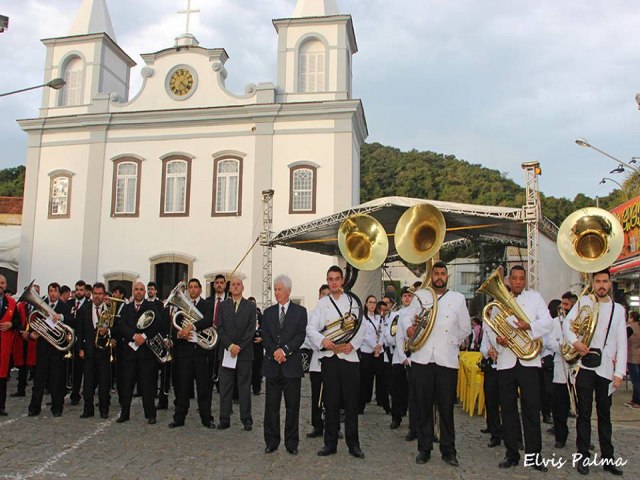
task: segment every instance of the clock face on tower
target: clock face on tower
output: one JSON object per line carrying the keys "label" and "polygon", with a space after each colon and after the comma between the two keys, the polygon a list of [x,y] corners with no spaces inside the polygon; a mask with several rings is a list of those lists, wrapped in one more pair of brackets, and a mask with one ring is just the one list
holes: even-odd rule
{"label": "clock face on tower", "polygon": [[177,99],[186,99],[192,94],[196,87],[196,78],[194,73],[186,66],[180,66],[174,68],[169,74],[167,84],[167,88],[170,94]]}

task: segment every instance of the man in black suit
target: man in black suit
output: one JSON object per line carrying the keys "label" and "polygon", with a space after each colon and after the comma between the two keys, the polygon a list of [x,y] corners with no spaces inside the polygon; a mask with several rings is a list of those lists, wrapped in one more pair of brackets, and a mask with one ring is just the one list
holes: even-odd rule
{"label": "man in black suit", "polygon": [[[156,407],[157,410],[164,410],[168,409],[168,393],[171,387],[172,361],[162,363],[158,363],[159,377],[158,403]],[[164,302],[157,297],[157,286],[156,282],[151,281],[147,283],[147,300],[155,304],[157,309],[161,314],[160,318],[161,324],[161,333],[165,338],[171,335],[171,325],[169,311],[169,307],[164,307]]]}
{"label": "man in black suit", "polygon": [[[122,362],[121,411],[116,423],[122,423],[128,421],[130,417],[130,408],[133,395],[133,389],[137,379],[142,398],[144,412],[149,424],[156,424],[155,392],[157,369],[155,356],[146,343],[147,338],[152,339],[160,330],[160,314],[153,303],[145,299],[146,288],[142,282],[136,282],[133,286],[133,293],[134,301],[125,305],[121,311],[121,315],[116,324],[117,335],[122,345],[121,355],[118,360]],[[146,329],[138,328],[137,323],[140,317],[147,311],[153,312],[155,319]]]}
{"label": "man in black suit", "polygon": [[[32,397],[28,409],[29,416],[36,416],[40,414],[44,388],[48,385],[52,400],[51,410],[55,418],[62,415],[65,390],[65,369],[64,360],[65,352],[59,351],[35,332],[31,330],[30,337],[38,340],[37,349],[37,361],[35,369]],[[59,299],[60,285],[54,282],[48,285],[48,295],[45,301],[56,313],[51,320],[55,323],[68,321],[70,317],[70,312],[66,304]]]}
{"label": "man in black suit", "polygon": [[294,455],[298,454],[299,432],[299,418],[301,379],[303,375],[302,357],[300,351],[306,335],[307,315],[306,309],[290,301],[292,282],[288,276],[280,275],[274,280],[274,295],[278,303],[266,309],[263,317],[262,328],[262,335],[265,351],[262,372],[266,379],[266,392],[264,424],[265,453],[271,453],[278,449],[280,441],[280,402],[284,393],[286,414],[285,427],[285,446],[288,452]]}
{"label": "man in black suit", "polygon": [[220,420],[219,429],[229,428],[234,384],[234,380],[237,379],[240,409],[240,418],[246,431],[251,431],[253,423],[251,412],[251,390],[253,351],[253,343],[256,326],[256,306],[242,297],[244,287],[241,279],[233,276],[230,281],[230,293],[231,297],[224,301],[218,310],[219,359],[222,363],[219,376],[220,400]]}
{"label": "man in black suit", "polygon": [[[67,300],[67,305],[70,310],[71,317],[68,323],[77,333],[80,327],[78,319],[82,318],[90,310],[91,299],[86,297],[86,283],[82,280],[78,280],[75,285],[74,297]],[[81,397],[80,396],[84,372],[84,361],[79,354],[80,347],[78,340],[73,349],[73,358],[65,360],[70,364],[68,369],[71,380],[72,388],[70,397],[71,405],[78,405]]]}
{"label": "man in black suit", "polygon": [[190,395],[194,379],[196,383],[198,408],[202,424],[208,428],[215,428],[211,411],[212,389],[211,365],[214,359],[212,350],[205,349],[196,343],[196,332],[206,329],[213,325],[213,314],[209,304],[201,297],[202,289],[200,281],[193,277],[188,283],[188,294],[189,300],[198,311],[202,314],[203,318],[188,326],[182,324],[182,318],[178,322],[183,327],[174,337],[174,356],[175,380],[174,387],[176,396],[174,418],[168,427],[173,428],[183,426],[189,409]]}
{"label": "man in black suit", "polygon": [[[96,386],[98,387],[99,409],[101,418],[108,418],[110,399],[111,378],[110,351],[108,344],[110,340],[110,331],[106,328],[98,328],[98,324],[101,314],[109,308],[104,304],[105,288],[103,283],[99,282],[93,285],[92,304],[87,303],[88,307],[80,309],[76,316],[77,334],[77,342],[79,349],[79,355],[84,364],[84,386],[83,390],[84,408],[80,418],[94,417],[94,394]],[[98,345],[103,348],[96,348],[96,332],[99,336]]]}

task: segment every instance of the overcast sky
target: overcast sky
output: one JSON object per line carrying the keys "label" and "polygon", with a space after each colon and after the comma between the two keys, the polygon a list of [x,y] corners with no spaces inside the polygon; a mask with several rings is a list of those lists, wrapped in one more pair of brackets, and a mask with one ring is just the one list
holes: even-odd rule
{"label": "overcast sky", "polygon": [[[573,140],[584,136],[594,145],[623,160],[640,155],[638,139],[640,116],[634,97],[640,90],[640,4],[635,0],[337,0],[342,13],[352,14],[359,50],[354,59],[354,95],[363,100],[370,134],[368,139],[401,148],[436,151],[499,170],[523,185],[521,162],[537,160],[542,164],[541,190],[548,195],[572,197],[581,192],[591,196],[607,194],[615,185],[598,185],[604,175],[622,182],[622,175],[608,174],[617,164],[591,149],[579,148]],[[192,7],[202,11],[193,17],[190,28],[204,48],[224,47],[229,54],[227,85],[241,93],[245,84],[276,80],[277,36],[270,19],[291,16],[296,0],[192,0]],[[45,50],[39,39],[67,35],[82,0],[5,0],[0,3],[0,14],[10,17],[10,28],[0,35],[0,93],[42,83]],[[140,85],[141,54],[173,46],[174,38],[184,30],[184,17],[174,13],[186,5],[186,0],[107,0],[118,43],[139,64],[132,76],[134,95]],[[38,116],[40,91],[0,98],[0,168],[25,164],[26,137],[14,120]]]}

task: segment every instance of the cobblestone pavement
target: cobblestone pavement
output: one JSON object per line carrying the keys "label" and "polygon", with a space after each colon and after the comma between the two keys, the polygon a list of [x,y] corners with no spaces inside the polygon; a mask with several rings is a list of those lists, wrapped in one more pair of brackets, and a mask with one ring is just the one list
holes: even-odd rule
{"label": "cobblestone pavement", "polygon": [[[289,455],[282,444],[278,451],[269,455],[263,453],[262,426],[264,395],[253,396],[254,431],[244,432],[237,416],[237,404],[229,430],[209,430],[201,427],[194,400],[184,428],[167,429],[173,411],[159,411],[157,425],[146,425],[139,398],[133,402],[131,422],[115,424],[118,408],[112,407],[108,421],[98,418],[80,419],[82,406],[70,406],[67,398],[63,416],[55,419],[44,405],[40,417],[26,417],[28,398],[7,398],[9,417],[0,417],[0,479],[51,479],[62,478],[85,479],[161,479],[214,478],[235,479],[300,478],[304,479],[399,478],[478,479],[539,478],[580,478],[570,465],[575,435],[574,421],[570,420],[569,446],[561,450],[554,449],[552,435],[543,432],[543,453],[550,458],[564,457],[569,463],[561,469],[552,468],[545,474],[520,466],[504,471],[496,466],[504,455],[503,447],[487,449],[488,436],[479,432],[485,425],[483,417],[470,417],[456,405],[457,448],[460,468],[450,467],[441,460],[436,447],[429,463],[422,465],[415,464],[416,442],[405,442],[406,422],[397,430],[388,429],[390,418],[378,407],[370,404],[360,419],[360,441],[367,458],[363,460],[351,458],[343,441],[339,444],[337,455],[322,458],[315,454],[322,446],[322,439],[308,439],[303,436],[310,430],[309,413],[310,382],[304,378],[300,427],[301,437],[298,456]],[[615,454],[629,461],[624,468],[625,478],[640,478],[640,456],[636,454],[640,439],[640,411],[622,406],[631,396],[624,388],[614,398],[613,416]],[[610,478],[600,467],[592,467],[590,478]],[[218,397],[214,394],[214,410],[217,421]],[[15,383],[11,381],[7,392],[15,392]]]}

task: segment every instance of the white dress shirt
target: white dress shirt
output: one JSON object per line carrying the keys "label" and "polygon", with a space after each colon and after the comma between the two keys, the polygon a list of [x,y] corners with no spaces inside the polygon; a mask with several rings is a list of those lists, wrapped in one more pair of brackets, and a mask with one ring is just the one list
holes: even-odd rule
{"label": "white dress shirt", "polygon": [[[589,347],[601,349],[601,366],[594,368],[585,367],[580,361],[580,368],[593,370],[600,376],[609,380],[613,380],[614,375],[622,379],[626,372],[627,350],[626,323],[626,312],[623,306],[610,300],[606,302],[599,302],[599,313],[595,332]],[[571,320],[575,319],[581,306],[593,306],[591,298],[584,295],[574,306],[565,319],[563,326],[563,333],[568,342],[572,345],[579,340],[570,327]],[[610,317],[611,325],[608,338],[605,345],[605,339]],[[614,305],[613,315],[611,310]]]}
{"label": "white dress shirt", "polygon": [[561,348],[565,341],[563,333],[563,323],[567,321],[566,319],[562,320],[558,317],[553,319],[553,330],[543,338],[543,345],[554,354],[553,362],[554,364],[553,383],[564,384],[567,382],[569,369],[569,365],[564,359],[561,352]]}
{"label": "white dress shirt", "polygon": [[407,358],[404,349],[404,344],[406,337],[406,330],[410,327],[413,322],[412,318],[408,315],[404,315],[404,314],[408,307],[403,307],[396,313],[399,315],[398,319],[396,336],[394,340],[395,344],[395,347],[393,355],[392,364],[403,364]]}
{"label": "white dress shirt", "polygon": [[[438,301],[436,318],[432,331],[424,345],[417,351],[411,354],[411,362],[425,365],[432,363],[449,368],[459,368],[459,345],[471,334],[471,322],[464,295],[448,289],[444,294],[440,295]],[[420,297],[420,301],[426,308],[432,304],[432,295],[427,290],[421,289],[416,292],[411,304],[403,313],[404,324],[411,324],[421,310],[421,305],[416,297]],[[406,331],[402,333],[406,336]]]}
{"label": "white dress shirt", "polygon": [[[306,331],[308,337],[310,341],[319,351],[319,359],[336,355],[332,350],[323,350],[322,343],[325,337],[323,331],[325,326],[336,320],[342,315],[348,312],[350,306],[349,297],[345,294],[341,294],[337,300],[332,299],[342,314],[339,314],[331,301],[331,296],[328,295],[320,299],[315,309],[309,313],[309,320]],[[352,362],[359,362],[357,350],[361,345],[364,332],[361,327],[350,343],[354,349],[348,354],[342,353],[337,354],[338,358]],[[354,301],[352,307],[356,308],[356,302]]]}
{"label": "white dress shirt", "polygon": [[[549,312],[547,305],[542,297],[537,291],[531,290],[525,290],[515,298],[516,302],[521,308],[527,317],[532,328],[525,332],[533,339],[541,338],[551,332],[553,327],[553,320]],[[489,332],[491,343],[496,346],[498,353],[498,357],[497,366],[498,370],[505,370],[515,367],[517,360],[524,366],[541,367],[540,354],[531,360],[524,361],[519,359],[510,348],[498,345],[496,339],[496,335],[491,329]],[[505,319],[516,329],[516,318],[511,316]],[[494,308],[493,316],[497,313]]]}
{"label": "white dress shirt", "polygon": [[[492,339],[489,333],[490,329],[484,321],[481,329],[483,329],[483,333],[479,349],[480,353],[482,354],[484,358],[489,358],[488,350],[492,347],[497,350],[496,346],[492,343]],[[497,364],[495,361],[491,363],[491,368],[497,371]]]}
{"label": "white dress shirt", "polygon": [[363,315],[362,324],[360,328],[362,332],[362,342],[359,350],[363,353],[370,354],[374,352],[376,345],[378,345],[379,335],[378,329],[381,328],[381,320],[379,315],[375,314],[368,314]]}

